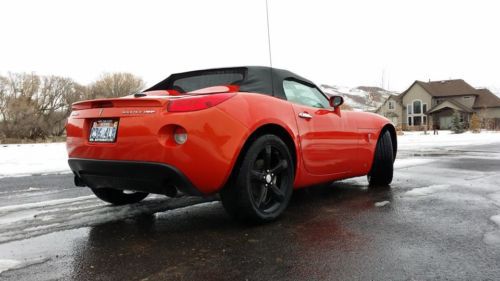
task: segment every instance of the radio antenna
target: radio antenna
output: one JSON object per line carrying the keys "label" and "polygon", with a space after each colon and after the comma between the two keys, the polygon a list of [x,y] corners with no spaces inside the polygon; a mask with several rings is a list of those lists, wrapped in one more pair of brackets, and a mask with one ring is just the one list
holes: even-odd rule
{"label": "radio antenna", "polygon": [[272,90],[272,94],[274,97],[274,86],[272,66],[272,58],[271,45],[270,28],[269,15],[268,0],[266,0],[266,11],[267,27],[268,45],[269,60],[270,68],[270,77]]}
{"label": "radio antenna", "polygon": [[266,10],[267,28],[268,46],[269,58],[269,62],[271,69],[272,67],[272,58],[271,45],[270,28],[269,15],[268,0],[266,0]]}

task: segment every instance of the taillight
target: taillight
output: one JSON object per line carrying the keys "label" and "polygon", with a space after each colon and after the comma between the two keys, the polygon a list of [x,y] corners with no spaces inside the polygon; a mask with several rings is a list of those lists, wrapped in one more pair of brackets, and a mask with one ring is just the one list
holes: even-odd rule
{"label": "taillight", "polygon": [[81,110],[96,108],[109,108],[114,106],[113,102],[111,101],[102,100],[98,100],[96,101],[88,101],[78,102],[72,105],[72,111],[76,111]]}
{"label": "taillight", "polygon": [[197,96],[188,97],[170,100],[166,111],[173,112],[181,112],[196,111],[206,109],[217,105],[227,100],[235,95],[235,93],[223,93],[219,94],[216,94]]}
{"label": "taillight", "polygon": [[180,145],[185,143],[187,140],[187,131],[182,127],[179,126],[175,127],[175,128],[173,132],[175,142]]}
{"label": "taillight", "polygon": [[90,107],[95,108],[106,108],[113,107],[113,102],[109,101],[94,101],[96,102],[92,102],[92,106]]}
{"label": "taillight", "polygon": [[91,107],[90,103],[79,103],[81,104],[76,104],[72,105],[72,111],[76,111],[81,110],[90,109]]}

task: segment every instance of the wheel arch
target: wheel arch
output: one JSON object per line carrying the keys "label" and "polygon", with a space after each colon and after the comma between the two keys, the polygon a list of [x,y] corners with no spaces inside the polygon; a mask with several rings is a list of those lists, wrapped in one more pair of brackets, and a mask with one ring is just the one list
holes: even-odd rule
{"label": "wheel arch", "polygon": [[268,123],[262,125],[254,130],[248,137],[242,147],[232,168],[229,178],[226,183],[230,183],[235,174],[236,169],[240,166],[242,161],[251,144],[259,137],[263,135],[270,134],[278,136],[287,146],[290,152],[292,157],[294,170],[294,174],[297,175],[297,148],[294,139],[290,133],[283,126],[273,123]]}

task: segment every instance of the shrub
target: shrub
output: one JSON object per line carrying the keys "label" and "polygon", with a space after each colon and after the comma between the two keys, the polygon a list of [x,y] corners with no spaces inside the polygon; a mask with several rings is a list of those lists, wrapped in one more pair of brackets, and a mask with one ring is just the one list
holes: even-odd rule
{"label": "shrub", "polygon": [[474,133],[480,133],[481,125],[481,121],[479,117],[478,117],[476,113],[474,113],[471,118],[470,123],[470,130]]}

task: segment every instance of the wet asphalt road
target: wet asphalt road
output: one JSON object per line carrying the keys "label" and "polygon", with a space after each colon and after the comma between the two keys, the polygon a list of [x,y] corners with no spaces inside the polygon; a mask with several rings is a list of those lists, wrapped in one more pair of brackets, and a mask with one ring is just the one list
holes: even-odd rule
{"label": "wet asphalt road", "polygon": [[71,175],[55,175],[0,179],[0,258],[23,262],[17,268],[0,273],[0,280],[302,280],[500,280],[500,227],[489,218],[500,214],[500,147],[499,143],[477,147],[463,147],[440,151],[402,151],[397,162],[394,182],[391,189],[368,189],[365,177],[310,188],[294,194],[290,207],[279,221],[263,225],[249,225],[236,222],[229,218],[218,201],[202,203],[200,199],[154,197],[133,206],[113,208],[90,196],[88,189],[72,187]]}

